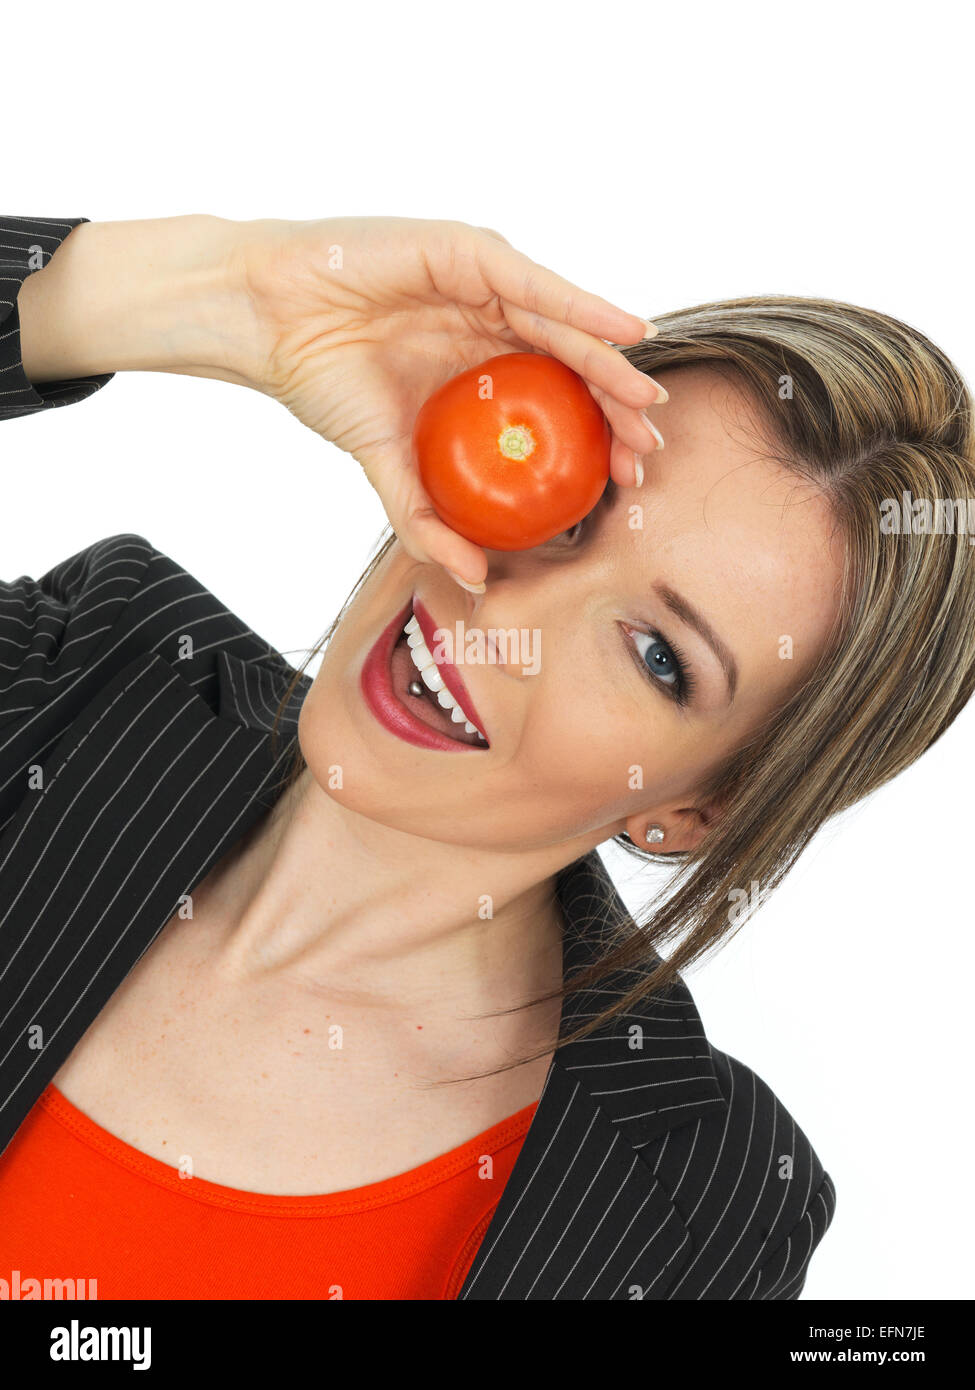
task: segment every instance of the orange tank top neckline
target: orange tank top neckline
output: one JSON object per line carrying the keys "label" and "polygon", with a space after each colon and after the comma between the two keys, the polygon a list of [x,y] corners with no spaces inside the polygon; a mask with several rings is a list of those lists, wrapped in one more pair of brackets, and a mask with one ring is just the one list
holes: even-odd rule
{"label": "orange tank top neckline", "polygon": [[409,1170],[369,1184],[324,1194],[272,1194],[235,1188],[193,1175],[191,1183],[180,1172],[176,1162],[172,1165],[147,1154],[103,1128],[67,1099],[53,1083],[49,1083],[38,1099],[38,1103],[78,1139],[116,1163],[148,1181],[189,1199],[224,1208],[276,1216],[316,1216],[346,1214],[374,1209],[406,1199],[441,1183],[475,1164],[484,1152],[491,1152],[525,1135],[539,1103],[535,1101],[452,1149]]}
{"label": "orange tank top neckline", "polygon": [[27,1297],[56,1296],[37,1292],[41,1280],[80,1280],[81,1298],[118,1299],[457,1299],[532,1125],[537,1101],[440,1156],[381,1181],[332,1193],[278,1194],[237,1189],[194,1174],[175,1140],[172,1165],[145,1153],[101,1127],[49,1083],[0,1158],[0,1297],[7,1269],[26,1279]]}

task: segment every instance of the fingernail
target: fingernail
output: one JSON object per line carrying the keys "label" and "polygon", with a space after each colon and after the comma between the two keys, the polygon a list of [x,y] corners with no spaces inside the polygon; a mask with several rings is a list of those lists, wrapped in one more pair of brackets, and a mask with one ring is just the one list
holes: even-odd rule
{"label": "fingernail", "polygon": [[651,378],[658,392],[656,404],[663,403],[669,400],[669,394],[665,388],[658,382],[654,379]]}
{"label": "fingernail", "polygon": [[635,481],[636,486],[642,486],[644,481],[644,469],[640,456],[634,455]]}
{"label": "fingernail", "polygon": [[468,582],[452,571],[448,569],[447,572],[459,585],[469,592],[476,594],[480,594],[486,592],[486,584],[482,582],[475,584]]}
{"label": "fingernail", "polygon": [[644,335],[644,339],[652,338],[658,335],[659,331],[658,327],[652,322],[646,319],[647,330]]}
{"label": "fingernail", "polygon": [[662,435],[644,411],[642,414],[647,426],[658,442],[658,449],[664,448],[664,441]]}

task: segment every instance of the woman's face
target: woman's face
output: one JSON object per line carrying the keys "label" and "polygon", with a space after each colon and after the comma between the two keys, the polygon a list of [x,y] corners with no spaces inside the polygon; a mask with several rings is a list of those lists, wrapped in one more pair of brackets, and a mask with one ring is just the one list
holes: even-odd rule
{"label": "woman's face", "polygon": [[[843,559],[842,536],[824,499],[812,486],[767,457],[745,393],[711,370],[694,365],[657,372],[672,399],[654,415],[667,447],[645,460],[645,482],[637,489],[610,488],[581,528],[526,552],[490,552],[486,593],[474,596],[459,588],[438,566],[415,562],[397,542],[357,597],[330,643],[302,709],[298,736],[312,776],[330,797],[368,818],[434,841],[514,853],[571,844],[578,853],[625,829],[639,843],[651,822],[665,826],[665,851],[692,848],[712,813],[696,792],[706,775],[769,716],[824,659],[827,633],[838,609]],[[464,730],[406,687],[418,675],[404,645],[387,660],[380,634],[414,600],[430,646],[447,629],[453,642],[439,653],[451,658],[487,741],[432,747],[401,712],[404,706],[422,726]],[[714,636],[713,646],[691,619],[692,612]]]}

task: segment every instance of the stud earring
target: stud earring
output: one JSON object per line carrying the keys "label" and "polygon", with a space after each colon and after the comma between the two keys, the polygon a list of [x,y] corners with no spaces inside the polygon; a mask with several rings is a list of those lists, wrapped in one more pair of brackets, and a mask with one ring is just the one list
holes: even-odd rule
{"label": "stud earring", "polygon": [[665,831],[658,825],[654,825],[649,827],[646,833],[646,841],[651,844],[663,842],[665,835]]}

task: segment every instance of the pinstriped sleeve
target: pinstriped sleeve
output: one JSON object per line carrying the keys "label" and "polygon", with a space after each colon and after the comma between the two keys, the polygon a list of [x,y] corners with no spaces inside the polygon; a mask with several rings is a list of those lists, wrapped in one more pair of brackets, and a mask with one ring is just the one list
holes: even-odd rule
{"label": "pinstriped sleeve", "polygon": [[112,373],[64,381],[47,381],[35,385],[28,380],[23,368],[17,298],[27,275],[46,265],[73,228],[90,219],[58,219],[0,214],[0,419],[11,418],[83,400],[111,380]]}
{"label": "pinstriped sleeve", "polygon": [[779,1246],[762,1264],[757,1279],[751,1287],[748,1297],[753,1301],[776,1300],[797,1300],[803,1289],[812,1255],[832,1222],[836,1203],[835,1186],[826,1172],[817,1191],[810,1200],[802,1216]]}

